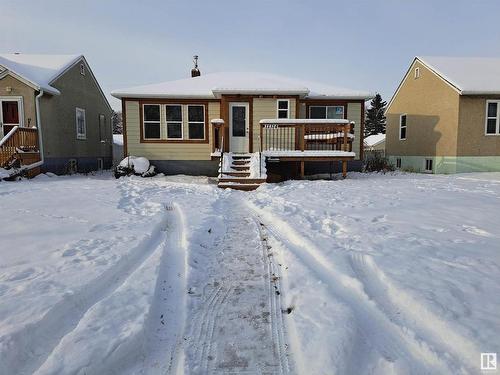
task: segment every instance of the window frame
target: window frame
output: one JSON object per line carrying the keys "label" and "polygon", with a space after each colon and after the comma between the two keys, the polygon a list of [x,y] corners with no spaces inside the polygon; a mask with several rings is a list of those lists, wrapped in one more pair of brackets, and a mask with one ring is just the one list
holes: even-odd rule
{"label": "window frame", "polygon": [[[161,134],[161,116],[162,112],[161,110],[162,104],[158,103],[146,103],[142,105],[142,135],[144,140],[149,141],[158,141],[162,139]],[[158,106],[159,108],[159,117],[160,117],[158,121],[145,120],[145,106]],[[147,138],[146,135],[146,123],[158,123],[159,127],[160,133],[158,138]]]}
{"label": "window frame", "polygon": [[[165,129],[166,139],[169,140],[175,140],[177,141],[184,140],[184,118],[183,105],[179,103],[167,103],[163,105],[165,114],[164,120],[165,118]],[[168,124],[171,123],[179,123],[179,121],[168,121],[167,118],[167,113],[166,108],[169,106],[180,106],[181,110],[181,118],[180,122],[181,126],[181,137],[179,138],[173,138],[169,137],[168,130]]]}
{"label": "window frame", "polygon": [[[408,118],[406,113],[400,115],[399,124],[399,135],[398,133],[399,140],[406,140],[407,138],[408,122],[407,124]],[[405,123],[404,127],[405,131],[405,136],[403,139],[401,136],[401,131],[403,127],[402,124],[402,118],[405,117]]]}
{"label": "window frame", "polygon": [[[207,138],[205,126],[206,122],[206,112],[205,114],[206,109],[204,104],[198,104],[192,103],[194,104],[186,104],[187,124],[187,140],[194,141],[203,141]],[[189,107],[202,107],[203,119],[203,121],[189,121]],[[202,124],[203,132],[203,138],[191,138],[190,135],[189,126],[191,123],[196,124]]]}
{"label": "window frame", "polygon": [[420,77],[420,69],[419,67],[415,67],[414,72],[414,79],[419,79]]}
{"label": "window frame", "polygon": [[80,74],[83,76],[87,75],[86,74],[86,68],[84,63],[82,62],[80,65]]}
{"label": "window frame", "polygon": [[311,109],[314,108],[322,107],[325,108],[325,116],[327,116],[323,119],[328,119],[327,114],[328,116],[328,108],[333,107],[333,108],[337,107],[342,108],[342,119],[346,119],[346,106],[344,105],[339,104],[327,105],[326,104],[324,105],[313,104],[308,106],[308,118],[311,119]]}
{"label": "window frame", "polygon": [[[276,104],[277,111],[276,113],[277,119],[278,119],[282,118],[279,115],[281,110],[282,111],[286,111],[287,114],[285,118],[284,116],[283,119],[290,119],[290,99],[277,99]],[[280,102],[286,102],[287,104],[287,108],[285,109],[280,109],[279,106]]]}
{"label": "window frame", "polygon": [[398,157],[397,159],[396,157],[396,168],[399,169],[401,168],[402,164],[402,158]]}
{"label": "window frame", "polygon": [[[98,116],[99,132],[100,143],[105,143],[106,141],[106,131],[105,133],[106,125],[106,118],[105,114],[100,113]],[[103,119],[103,121],[100,120]]]}
{"label": "window frame", "polygon": [[[500,134],[500,100],[486,100],[485,113],[485,120],[484,135],[487,136],[499,136]],[[489,117],[488,114],[488,108],[490,103],[496,103],[497,105],[497,110],[496,117]],[[494,119],[496,120],[496,124],[495,133],[489,133],[487,132],[488,124],[488,120],[490,119]]]}
{"label": "window frame", "polygon": [[[86,114],[86,110],[82,108],[76,107],[75,108],[75,115],[76,135],[76,139],[79,140],[85,140],[87,139]],[[84,132],[82,133],[79,132],[78,121],[78,114],[79,112],[83,114],[83,122]]]}

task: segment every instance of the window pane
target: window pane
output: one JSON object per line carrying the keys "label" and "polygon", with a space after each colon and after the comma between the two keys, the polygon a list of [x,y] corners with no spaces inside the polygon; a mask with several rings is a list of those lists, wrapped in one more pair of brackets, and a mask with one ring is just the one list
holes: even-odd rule
{"label": "window pane", "polygon": [[278,110],[278,118],[288,118],[288,111],[286,110]]}
{"label": "window pane", "polygon": [[403,115],[402,117],[401,115],[400,122],[401,127],[405,127],[406,125],[406,115]]}
{"label": "window pane", "polygon": [[168,123],[167,126],[167,138],[182,138],[182,123]]}
{"label": "window pane", "polygon": [[311,106],[310,109],[310,118],[313,119],[326,119],[326,107],[324,106]]}
{"label": "window pane", "polygon": [[400,137],[401,139],[405,139],[406,137],[406,127],[402,127],[400,130]]}
{"label": "window pane", "polygon": [[166,120],[169,121],[182,121],[182,113],[181,106],[179,105],[167,105],[166,108]]}
{"label": "window pane", "polygon": [[330,119],[342,119],[344,118],[344,114],[343,107],[341,106],[334,106],[332,107],[327,107],[327,118]]}
{"label": "window pane", "polygon": [[497,107],[498,103],[488,103],[488,117],[497,117]]}
{"label": "window pane", "polygon": [[232,106],[232,135],[236,137],[244,137],[246,134],[246,108],[243,106]]}
{"label": "window pane", "polygon": [[202,106],[189,106],[188,109],[188,121],[191,122],[203,122],[204,120],[204,107]]}
{"label": "window pane", "polygon": [[192,139],[204,139],[204,124],[202,123],[189,123],[189,138]]}
{"label": "window pane", "polygon": [[144,105],[144,120],[147,121],[160,121],[160,106],[158,105]]}
{"label": "window pane", "polygon": [[144,125],[145,131],[145,138],[150,139],[159,139],[160,137],[160,124],[159,122],[157,123],[147,123]]}
{"label": "window pane", "polygon": [[278,101],[278,109],[288,109],[288,101]]}
{"label": "window pane", "polygon": [[488,119],[487,122],[487,131],[486,129],[487,134],[495,134],[496,132],[496,119]]}

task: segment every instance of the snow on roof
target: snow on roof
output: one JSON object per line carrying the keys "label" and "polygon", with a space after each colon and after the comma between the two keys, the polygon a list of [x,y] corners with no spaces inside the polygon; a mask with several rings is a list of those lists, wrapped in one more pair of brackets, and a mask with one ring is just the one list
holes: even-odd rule
{"label": "snow on roof", "polygon": [[334,98],[357,99],[367,99],[372,97],[372,93],[335,87],[324,84],[293,79],[276,75],[261,73],[227,72],[207,74],[197,77],[135,87],[112,91],[112,95],[118,98],[126,97],[167,98],[203,98],[212,99],[224,94],[275,95],[298,95],[302,97],[321,99]]}
{"label": "snow on roof", "polygon": [[377,134],[368,136],[364,138],[364,143],[366,147],[372,147],[377,145],[385,141],[386,135],[381,133]]}
{"label": "snow on roof", "polygon": [[444,79],[460,90],[462,94],[466,95],[483,94],[500,94],[500,58],[461,57],[435,57],[426,56],[422,57],[416,57]]}
{"label": "snow on roof", "polygon": [[50,55],[28,54],[22,54],[15,53],[11,54],[0,54],[0,73],[5,69],[12,72],[31,83],[38,88],[53,94],[61,94],[58,90],[51,86],[52,81],[68,68],[74,64],[78,60],[84,56],[80,55]]}

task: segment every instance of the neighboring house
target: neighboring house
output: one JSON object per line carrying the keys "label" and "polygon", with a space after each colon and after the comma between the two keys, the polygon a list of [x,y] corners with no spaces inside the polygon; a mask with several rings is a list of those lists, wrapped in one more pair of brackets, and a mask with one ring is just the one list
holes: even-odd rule
{"label": "neighboring house", "polygon": [[384,157],[385,153],[385,141],[386,135],[381,133],[377,134],[371,135],[364,138],[364,147],[365,155],[368,156],[375,154],[378,154]]}
{"label": "neighboring house", "polygon": [[450,173],[480,171],[500,171],[500,58],[416,57],[408,70],[387,108],[386,153],[393,164],[400,168],[431,173]]}
{"label": "neighboring house", "polygon": [[[220,152],[246,154],[257,153],[267,161],[268,172],[277,165],[299,165],[300,173],[313,173],[316,165],[326,164],[327,168],[337,168],[338,163],[330,162],[349,160],[349,169],[360,169],[362,157],[362,138],[365,100],[371,97],[370,93],[332,87],[321,83],[312,83],[269,74],[229,72],[209,74],[173,81],[113,91],[112,95],[122,100],[125,154],[147,157],[162,172],[170,174],[180,173],[206,175],[218,175]],[[340,147],[344,126],[348,130],[345,135],[351,151]]]}
{"label": "neighboring house", "polygon": [[17,54],[0,54],[0,167],[19,164],[24,168],[38,168],[60,174],[77,171],[82,172],[110,168],[112,161],[112,145],[111,122],[112,110],[83,55],[33,55]]}

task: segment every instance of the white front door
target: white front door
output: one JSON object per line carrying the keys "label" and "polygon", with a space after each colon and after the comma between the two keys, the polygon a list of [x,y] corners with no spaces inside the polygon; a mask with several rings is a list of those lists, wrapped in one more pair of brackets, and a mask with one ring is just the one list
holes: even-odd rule
{"label": "white front door", "polygon": [[249,151],[249,103],[244,102],[242,103],[237,103],[229,103],[229,122],[230,144],[230,152],[245,153]]}

